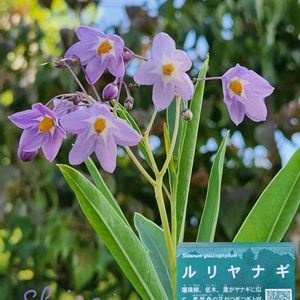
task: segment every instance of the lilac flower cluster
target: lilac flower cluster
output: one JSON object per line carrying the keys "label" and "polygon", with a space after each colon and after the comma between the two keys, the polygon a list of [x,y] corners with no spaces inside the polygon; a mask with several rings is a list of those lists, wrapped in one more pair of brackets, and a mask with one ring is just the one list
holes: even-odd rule
{"label": "lilac flower cluster", "polygon": [[[150,59],[142,58],[126,47],[122,38],[116,35],[108,35],[96,29],[86,26],[79,26],[76,31],[79,41],[69,48],[64,58],[56,61],[55,66],[67,68],[80,86],[82,91],[71,94],[58,95],[45,105],[40,103],[34,104],[30,110],[15,113],[9,117],[14,124],[23,130],[19,144],[18,156],[24,161],[31,161],[37,154],[40,147],[48,161],[53,161],[57,155],[64,139],[71,133],[77,137],[69,155],[70,164],[82,164],[94,151],[104,171],[113,172],[116,166],[117,146],[134,146],[138,144],[141,138],[140,134],[125,121],[117,116],[116,109],[122,88],[124,88],[128,96],[124,102],[126,108],[133,108],[133,99],[124,80],[125,68],[132,59],[138,58],[143,60],[134,75],[134,80],[139,85],[153,85],[152,100],[157,111],[167,109],[176,95],[186,103],[183,115],[191,119],[192,113],[187,107],[186,102],[193,98],[194,84],[186,72],[191,69],[192,63],[186,52],[177,49],[174,40],[166,33],[158,33],[153,40]],[[231,118],[236,125],[240,124],[246,116],[256,122],[266,120],[267,111],[264,99],[273,92],[273,88],[265,79],[254,72],[237,64],[220,77],[208,78],[201,78],[196,80],[218,79],[222,81],[224,100]],[[88,94],[72,70],[71,62],[79,65],[84,73],[88,84],[92,87],[97,99]],[[106,70],[116,78],[113,82],[104,87],[101,98],[94,85]]]}

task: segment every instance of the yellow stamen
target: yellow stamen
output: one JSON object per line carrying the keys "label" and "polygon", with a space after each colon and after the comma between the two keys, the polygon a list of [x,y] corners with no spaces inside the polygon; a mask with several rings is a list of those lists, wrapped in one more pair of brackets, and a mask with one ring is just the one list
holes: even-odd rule
{"label": "yellow stamen", "polygon": [[229,87],[232,91],[234,93],[240,96],[242,94],[243,88],[242,83],[238,80],[233,80],[229,83]]}
{"label": "yellow stamen", "polygon": [[41,122],[40,121],[39,128],[38,126],[40,132],[45,133],[51,130],[55,125],[55,124],[52,118],[48,117],[44,117]]}
{"label": "yellow stamen", "polygon": [[174,71],[174,66],[171,64],[167,64],[163,65],[163,73],[166,75],[171,75]]}
{"label": "yellow stamen", "polygon": [[94,128],[97,134],[101,134],[104,130],[106,127],[106,120],[101,118],[98,118],[94,123]]}
{"label": "yellow stamen", "polygon": [[98,48],[98,55],[100,55],[100,56],[109,52],[112,48],[111,44],[107,41],[103,41],[105,42],[102,42]]}

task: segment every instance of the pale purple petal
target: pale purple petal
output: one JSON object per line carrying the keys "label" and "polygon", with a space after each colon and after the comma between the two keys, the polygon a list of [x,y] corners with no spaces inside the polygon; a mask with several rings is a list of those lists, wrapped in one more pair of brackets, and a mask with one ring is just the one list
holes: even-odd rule
{"label": "pale purple petal", "polygon": [[181,50],[176,50],[174,55],[173,59],[180,62],[181,63],[179,67],[180,70],[185,72],[189,70],[192,66],[192,64],[191,60],[185,51]]}
{"label": "pale purple petal", "polygon": [[113,75],[118,78],[123,77],[125,72],[124,63],[122,55],[118,55],[115,59],[115,57],[110,57],[107,66],[109,72]]}
{"label": "pale purple petal", "polygon": [[180,96],[183,100],[187,101],[191,99],[193,95],[194,91],[194,87],[193,83],[190,78],[186,73],[182,73],[179,80],[175,80],[175,91],[176,95]]}
{"label": "pale purple petal", "polygon": [[263,97],[258,98],[253,94],[249,93],[244,97],[237,97],[242,104],[244,104],[246,113],[248,117],[257,122],[264,121],[266,120],[267,116],[267,110]]}
{"label": "pale purple petal", "polygon": [[106,35],[98,29],[87,26],[81,25],[76,29],[76,33],[77,37],[81,40],[89,40],[87,41],[95,40],[97,35],[98,36],[104,38],[106,37]]}
{"label": "pale purple petal", "polygon": [[244,74],[250,70],[245,67],[238,65],[240,64],[235,64],[237,65],[233,67],[228,70],[222,75],[222,79],[226,80],[227,82],[227,83],[234,77],[240,77]]}
{"label": "pale purple petal", "polygon": [[70,164],[75,165],[81,164],[83,162],[95,151],[95,147],[98,136],[94,134],[90,135],[89,136],[89,131],[85,131],[77,137],[76,141],[71,150],[69,154],[69,160]]}
{"label": "pale purple petal", "polygon": [[167,108],[171,103],[175,95],[175,87],[174,82],[170,81],[170,82],[164,84],[162,81],[158,81],[154,83],[153,89],[153,93],[152,97],[154,104],[157,109],[158,110],[162,110]]}
{"label": "pale purple petal", "polygon": [[43,152],[46,158],[49,162],[52,162],[55,158],[61,146],[62,142],[65,137],[65,132],[57,126],[52,134],[49,132],[45,134],[45,139],[43,140],[42,147]]}
{"label": "pale purple petal", "polygon": [[237,125],[239,125],[243,120],[245,116],[245,106],[241,103],[240,102],[233,99],[234,100],[225,101],[231,120]]}
{"label": "pale purple petal", "polygon": [[89,118],[89,114],[86,108],[83,110],[77,110],[68,114],[61,118],[60,123],[63,129],[67,131],[68,132],[75,134],[79,134],[90,127],[90,124],[85,121],[85,120]]}
{"label": "pale purple petal", "polygon": [[118,145],[127,146],[134,146],[138,144],[141,138],[140,134],[127,123],[125,121],[118,119],[120,118],[116,118],[113,122],[114,125],[117,126],[117,129],[115,128],[112,129],[112,133],[114,137],[115,141]]}
{"label": "pale purple petal", "polygon": [[117,152],[117,147],[116,143],[111,135],[107,135],[105,141],[101,136],[97,141],[95,152],[98,159],[100,163],[102,168],[107,172],[111,173],[115,170],[116,166]]}
{"label": "pale purple petal", "polygon": [[114,34],[115,35],[108,35],[107,37],[114,42],[114,48],[115,52],[119,55],[123,53],[124,47],[124,43],[123,39],[119,36]]}
{"label": "pale purple petal", "polygon": [[105,104],[96,103],[91,106],[87,108],[87,114],[90,116],[95,116],[95,117],[99,115],[103,115],[105,117],[110,120],[112,119],[112,114],[110,110],[108,105],[106,104]]}
{"label": "pale purple petal", "polygon": [[93,84],[97,82],[97,81],[101,76],[104,72],[107,67],[108,63],[108,61],[107,59],[103,59],[99,56],[97,56],[90,61],[89,61],[86,67],[87,80]]}
{"label": "pale purple petal", "polygon": [[161,60],[161,59],[163,55],[164,54],[169,57],[173,57],[176,49],[175,41],[167,34],[163,32],[159,32],[161,33],[156,34],[153,40],[152,48],[151,53],[152,59],[157,60]]}
{"label": "pale purple petal", "polygon": [[32,109],[35,111],[39,112],[42,116],[48,116],[52,118],[56,121],[57,119],[57,117],[55,113],[50,109],[44,105],[40,103],[36,103],[32,105]]}
{"label": "pale purple petal", "polygon": [[40,122],[37,119],[42,116],[41,115],[39,112],[32,110],[24,110],[26,111],[18,112],[8,117],[16,126],[22,129],[25,129],[34,125],[36,125]]}
{"label": "pale purple petal", "polygon": [[74,58],[74,57],[78,58],[83,65],[87,64],[87,63],[97,55],[97,51],[95,49],[95,41],[91,42],[83,42],[81,41],[76,43],[69,48],[65,54],[65,58]]}
{"label": "pale purple petal", "polygon": [[19,146],[21,151],[31,152],[34,151],[38,150],[41,146],[44,138],[43,134],[39,132],[38,127],[30,127],[32,128],[25,129],[22,134],[20,139]]}
{"label": "pale purple petal", "polygon": [[134,81],[139,84],[144,85],[151,85],[155,83],[160,77],[155,70],[157,67],[157,65],[151,60],[139,66],[134,75]]}
{"label": "pale purple petal", "polygon": [[266,97],[270,95],[274,90],[274,89],[267,80],[253,71],[248,71],[247,74],[244,75],[243,78],[244,79],[250,83],[249,85],[245,85],[245,90],[249,89],[252,93],[256,93],[258,96],[262,97]]}

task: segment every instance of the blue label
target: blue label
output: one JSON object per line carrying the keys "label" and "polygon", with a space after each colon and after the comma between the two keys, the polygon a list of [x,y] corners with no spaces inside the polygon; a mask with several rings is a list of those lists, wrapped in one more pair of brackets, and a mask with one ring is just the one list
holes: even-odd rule
{"label": "blue label", "polygon": [[295,299],[295,260],[294,247],[292,243],[182,243],[177,248],[177,300],[291,300]]}

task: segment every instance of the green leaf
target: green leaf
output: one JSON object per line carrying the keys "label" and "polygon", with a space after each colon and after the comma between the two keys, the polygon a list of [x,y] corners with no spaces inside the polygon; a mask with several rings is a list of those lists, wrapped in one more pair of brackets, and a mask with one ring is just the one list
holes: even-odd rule
{"label": "green leaf", "polygon": [[89,157],[85,162],[86,165],[93,180],[95,184],[98,189],[103,195],[119,215],[125,222],[129,224],[120,207],[117,201],[107,186],[102,177],[96,166],[91,158]]}
{"label": "green leaf", "polygon": [[[186,213],[189,190],[196,146],[199,125],[204,91],[205,81],[199,81],[196,85],[195,92],[191,102],[190,108],[193,114],[193,119],[190,121],[185,123],[182,133],[180,144],[180,152],[177,182],[176,200],[177,222],[177,241],[179,242],[183,241]],[[198,77],[205,77],[208,69],[208,63],[209,59],[207,57],[201,70]]]}
{"label": "green leaf", "polygon": [[155,269],[168,297],[168,299],[172,299],[173,295],[169,260],[167,248],[162,229],[154,223],[139,213],[135,213],[134,218],[134,223],[137,230],[139,234],[140,239],[148,251],[149,255],[151,259]]}
{"label": "green leaf", "polygon": [[85,215],[92,226],[101,238],[124,273],[133,286],[143,299],[151,300],[154,299],[168,299],[166,295],[152,263],[148,253],[140,241],[131,228],[118,214],[107,199],[103,195],[92,183],[79,172],[72,168],[66,165],[58,165],[65,178],[74,192]]}
{"label": "green leaf", "polygon": [[278,173],[263,192],[250,212],[234,239],[234,242],[277,242],[281,241],[294,217],[300,204],[300,150],[299,148],[286,165]]}
{"label": "green leaf", "polygon": [[[117,110],[118,114],[121,118],[125,120],[140,134],[141,134],[141,131],[139,127],[135,121],[124,107],[119,103],[118,102]],[[138,145],[139,150],[140,150],[149,166],[152,167],[146,147],[143,141],[141,140]]]}
{"label": "green leaf", "polygon": [[223,170],[224,161],[226,149],[227,144],[229,136],[229,130],[223,139],[217,152],[211,169],[206,198],[205,204],[200,223],[196,242],[213,242],[219,213],[220,203],[221,186]]}

